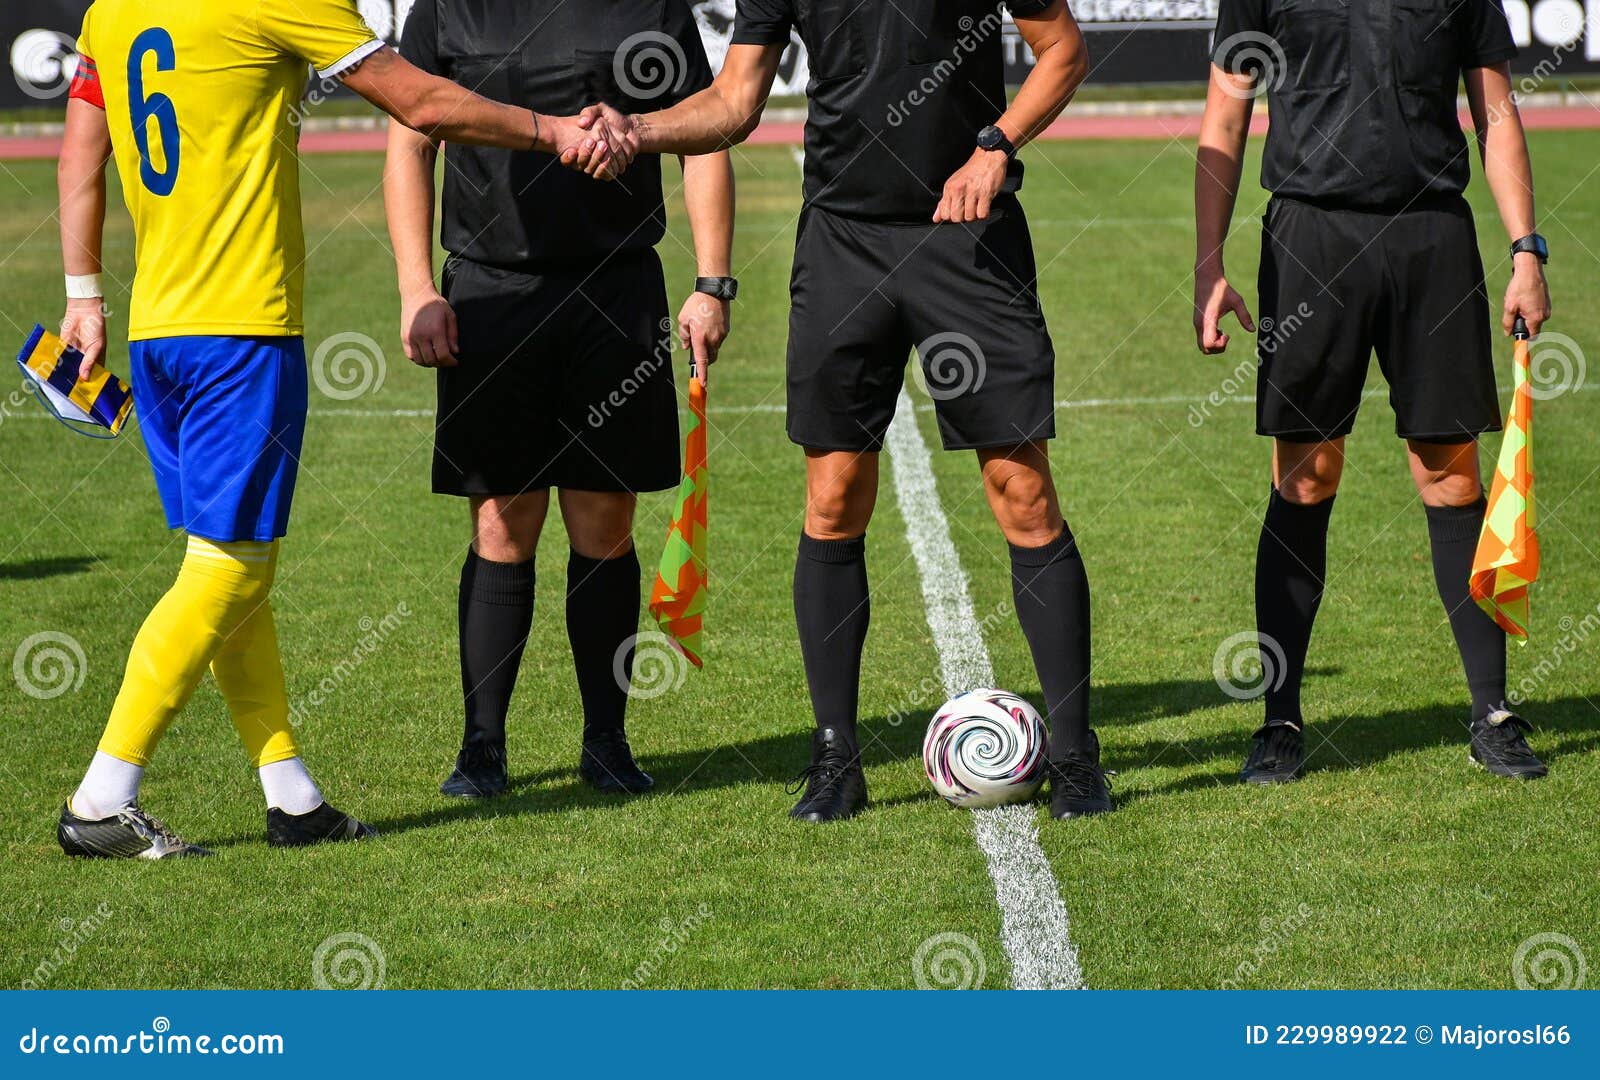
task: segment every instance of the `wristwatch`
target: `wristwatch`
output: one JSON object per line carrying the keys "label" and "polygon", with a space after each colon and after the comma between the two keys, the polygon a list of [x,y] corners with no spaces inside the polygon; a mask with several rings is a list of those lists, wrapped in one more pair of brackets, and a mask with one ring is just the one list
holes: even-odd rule
{"label": "wristwatch", "polygon": [[738,280],[733,277],[697,277],[695,283],[695,291],[725,301],[732,301],[736,298],[738,291]]}
{"label": "wristwatch", "polygon": [[1510,249],[1513,256],[1526,252],[1534,253],[1538,258],[1541,264],[1547,264],[1549,256],[1547,243],[1544,237],[1537,233],[1532,233],[1517,240],[1512,244]]}
{"label": "wristwatch", "polygon": [[986,151],[998,150],[1004,152],[1008,160],[1015,157],[1017,149],[1001,128],[996,125],[988,125],[981,129],[977,135],[976,143],[979,148]]}

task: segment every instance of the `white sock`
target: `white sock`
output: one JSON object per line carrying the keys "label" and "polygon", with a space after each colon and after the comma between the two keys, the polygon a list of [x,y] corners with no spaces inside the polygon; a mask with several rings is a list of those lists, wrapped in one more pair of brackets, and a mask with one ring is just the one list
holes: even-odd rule
{"label": "white sock", "polygon": [[322,794],[299,756],[261,766],[258,773],[268,807],[280,809],[292,815],[300,815],[315,809],[324,801]]}
{"label": "white sock", "polygon": [[81,784],[72,796],[69,803],[72,812],[83,819],[100,820],[111,816],[133,804],[137,799],[144,768],[122,760],[100,751],[96,751]]}

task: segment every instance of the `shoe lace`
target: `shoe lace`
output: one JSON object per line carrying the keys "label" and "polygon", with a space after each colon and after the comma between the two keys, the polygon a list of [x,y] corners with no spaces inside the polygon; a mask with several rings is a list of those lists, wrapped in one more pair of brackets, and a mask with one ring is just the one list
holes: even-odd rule
{"label": "shoe lace", "polygon": [[1484,725],[1482,735],[1483,739],[1501,749],[1522,753],[1532,754],[1532,749],[1528,746],[1524,733],[1532,730],[1532,725],[1517,715],[1507,712],[1500,715],[1498,721],[1492,720]]}
{"label": "shoe lace", "polygon": [[145,833],[151,839],[159,838],[176,845],[185,843],[164,823],[135,804],[122,812],[121,816],[138,831]]}
{"label": "shoe lace", "polygon": [[802,770],[786,787],[787,794],[798,794],[804,788],[809,796],[819,795],[828,790],[841,780],[845,771],[845,765],[832,755],[826,755]]}
{"label": "shoe lace", "polygon": [[1107,791],[1111,789],[1110,774],[1103,773],[1096,764],[1086,759],[1069,757],[1057,762],[1051,762],[1049,767],[1051,772],[1053,789],[1075,799],[1087,799],[1097,795],[1097,781],[1103,782]]}
{"label": "shoe lace", "polygon": [[1257,762],[1263,763],[1268,761],[1285,759],[1294,748],[1299,731],[1287,723],[1273,723],[1262,726],[1254,735],[1256,750],[1253,756]]}

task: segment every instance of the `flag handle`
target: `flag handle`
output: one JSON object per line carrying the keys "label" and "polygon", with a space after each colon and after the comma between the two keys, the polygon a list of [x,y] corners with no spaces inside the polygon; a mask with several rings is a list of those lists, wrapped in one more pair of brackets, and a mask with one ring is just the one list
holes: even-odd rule
{"label": "flag handle", "polygon": [[1523,317],[1519,315],[1515,318],[1513,328],[1513,337],[1517,339],[1527,341],[1530,337],[1529,329],[1526,322]]}

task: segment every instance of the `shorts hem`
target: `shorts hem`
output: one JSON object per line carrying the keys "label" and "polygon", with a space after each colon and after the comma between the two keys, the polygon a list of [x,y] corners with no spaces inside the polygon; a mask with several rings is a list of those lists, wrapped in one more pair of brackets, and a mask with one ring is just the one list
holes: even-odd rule
{"label": "shorts hem", "polygon": [[874,444],[848,444],[827,440],[813,440],[789,433],[788,437],[791,443],[806,449],[820,452],[879,453],[884,450],[884,440],[880,439]]}
{"label": "shorts hem", "polygon": [[1414,433],[1396,430],[1396,438],[1444,444],[1459,443],[1476,440],[1482,434],[1503,431],[1503,424],[1498,422],[1489,426],[1467,427],[1447,432]]}
{"label": "shorts hem", "polygon": [[941,437],[941,448],[946,451],[959,451],[991,449],[1014,446],[1020,446],[1039,441],[1050,441],[1058,437],[1053,427],[1048,431],[1032,436],[1011,436],[990,441],[986,440],[951,442],[946,441]]}
{"label": "shorts hem", "polygon": [[1353,431],[1353,425],[1334,429],[1327,433],[1312,429],[1272,429],[1258,424],[1256,431],[1257,436],[1279,439],[1287,442],[1306,443],[1325,442],[1348,437]]}
{"label": "shorts hem", "polygon": [[682,482],[681,474],[668,481],[664,478],[659,481],[647,481],[634,485],[620,485],[614,482],[599,484],[591,482],[563,483],[557,480],[545,480],[518,486],[433,483],[431,490],[434,495],[461,498],[507,498],[530,493],[555,489],[608,493],[647,494],[675,489]]}

